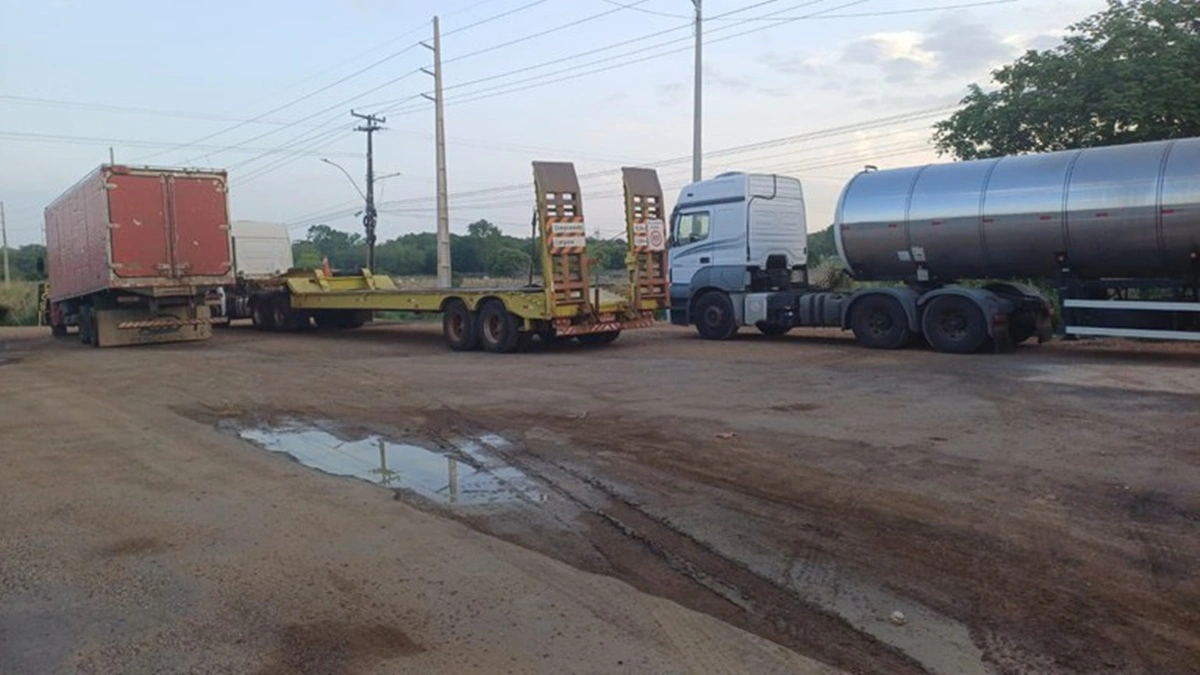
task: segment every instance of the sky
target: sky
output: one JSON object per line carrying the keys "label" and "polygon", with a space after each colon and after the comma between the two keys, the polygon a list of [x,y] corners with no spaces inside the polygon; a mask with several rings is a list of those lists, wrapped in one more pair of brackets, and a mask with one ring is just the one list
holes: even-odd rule
{"label": "sky", "polygon": [[[440,14],[451,231],[484,217],[515,236],[528,235],[533,202],[531,160],[573,161],[580,175],[588,233],[609,238],[623,233],[620,166],[657,168],[669,205],[691,176],[693,105],[692,2],[686,0],[335,0],[165,2],[145,0],[0,0],[0,200],[5,203],[10,245],[42,242],[42,208],[113,153],[118,164],[215,167],[229,170],[232,218],[286,223],[297,240],[317,222],[359,233],[362,201],[348,177],[322,159],[339,164],[363,187],[366,143],[349,110],[382,114],[387,120],[375,137],[376,175],[398,174],[376,182],[380,240],[436,229],[435,143],[431,77],[420,70],[432,67],[432,16]],[[990,71],[1029,50],[1058,45],[1067,26],[1105,7],[1104,0],[704,0],[703,176],[734,170],[779,173],[802,179],[810,231],[829,225],[840,189],[864,164],[892,167],[941,161],[930,144],[931,124],[948,116],[971,82],[988,83]]]}

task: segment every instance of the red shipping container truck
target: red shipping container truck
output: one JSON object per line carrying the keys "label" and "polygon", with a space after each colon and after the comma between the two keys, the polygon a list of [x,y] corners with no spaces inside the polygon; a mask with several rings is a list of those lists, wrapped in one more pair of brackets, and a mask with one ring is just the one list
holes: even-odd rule
{"label": "red shipping container truck", "polygon": [[66,335],[69,326],[77,326],[81,341],[96,347],[206,339],[212,335],[211,319],[205,296],[210,290],[233,283],[226,176],[224,171],[102,165],[54,201],[45,211],[49,285],[48,321],[55,335]]}

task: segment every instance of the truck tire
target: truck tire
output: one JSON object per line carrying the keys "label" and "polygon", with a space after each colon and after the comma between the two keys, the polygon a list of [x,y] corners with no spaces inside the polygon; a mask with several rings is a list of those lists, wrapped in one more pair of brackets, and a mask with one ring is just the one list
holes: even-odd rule
{"label": "truck tire", "polygon": [[698,298],[694,306],[694,322],[698,332],[703,338],[711,340],[729,340],[738,332],[738,326],[732,302],[727,294],[719,291],[711,291]]}
{"label": "truck tire", "polygon": [[92,345],[91,311],[91,307],[87,306],[81,306],[78,312],[78,334],[80,342],[85,345]]}
{"label": "truck tire", "polygon": [[286,298],[283,294],[278,293],[271,296],[269,306],[271,317],[272,330],[283,331],[290,330],[289,325],[290,321],[288,305]]}
{"label": "truck tire", "polygon": [[456,299],[447,303],[443,312],[443,334],[449,348],[453,351],[472,351],[480,348],[479,328],[478,317],[468,309],[465,303]]}
{"label": "truck tire", "polygon": [[612,343],[620,336],[621,330],[602,332],[579,335],[577,338],[581,345],[588,346],[600,346]]}
{"label": "truck tire", "polygon": [[516,317],[510,313],[502,302],[497,300],[491,300],[483,304],[478,316],[478,334],[482,347],[486,351],[494,353],[511,353],[517,350],[520,345],[520,327]]}
{"label": "truck tire", "polygon": [[1037,316],[1024,312],[1015,313],[1010,317],[1009,330],[1009,335],[1012,345],[1017,345],[1027,341],[1035,335],[1037,331]]}
{"label": "truck tire", "polygon": [[850,326],[858,342],[864,346],[875,349],[899,349],[909,344],[913,336],[908,324],[908,317],[899,301],[889,296],[872,294],[858,300],[851,309]]}
{"label": "truck tire", "polygon": [[756,328],[760,331],[761,334],[769,338],[775,338],[780,337],[786,334],[790,331],[791,327],[780,324],[762,321],[755,324]]}
{"label": "truck tire", "polygon": [[252,325],[259,330],[268,331],[274,330],[273,320],[273,316],[271,308],[271,296],[267,295],[259,295],[253,299],[251,314]]}
{"label": "truck tire", "polygon": [[984,314],[974,302],[962,296],[945,295],[936,298],[929,303],[924,312],[922,319],[922,329],[926,339],[933,349],[939,352],[964,354],[979,351],[989,339]]}
{"label": "truck tire", "polygon": [[51,332],[53,337],[63,337],[67,335],[68,331],[67,326],[62,324],[51,324]]}
{"label": "truck tire", "polygon": [[270,304],[273,328],[277,330],[290,332],[304,329],[308,324],[308,315],[303,312],[293,311],[290,306],[290,300],[287,294],[281,292],[273,295]]}

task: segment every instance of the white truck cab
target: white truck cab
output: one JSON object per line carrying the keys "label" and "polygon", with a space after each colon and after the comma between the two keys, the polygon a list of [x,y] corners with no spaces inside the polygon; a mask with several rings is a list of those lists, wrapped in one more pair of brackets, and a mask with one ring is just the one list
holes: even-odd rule
{"label": "white truck cab", "polygon": [[[683,187],[671,217],[670,284],[672,322],[681,325],[696,324],[703,334],[705,325],[720,325],[723,333],[749,321],[765,332],[772,332],[772,327],[754,318],[767,316],[765,309],[752,306],[767,293],[806,283],[807,234],[802,186],[797,179],[778,175],[732,172]],[[708,321],[698,321],[701,314],[711,315]],[[729,312],[734,320],[716,315]]]}

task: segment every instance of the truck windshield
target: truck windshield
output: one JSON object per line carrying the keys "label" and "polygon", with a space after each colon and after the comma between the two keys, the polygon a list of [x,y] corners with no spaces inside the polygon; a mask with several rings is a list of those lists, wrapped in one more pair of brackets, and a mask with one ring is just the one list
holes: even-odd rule
{"label": "truck windshield", "polygon": [[710,216],[709,212],[681,213],[675,222],[674,241],[677,245],[684,245],[701,241],[708,238],[709,234]]}

